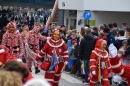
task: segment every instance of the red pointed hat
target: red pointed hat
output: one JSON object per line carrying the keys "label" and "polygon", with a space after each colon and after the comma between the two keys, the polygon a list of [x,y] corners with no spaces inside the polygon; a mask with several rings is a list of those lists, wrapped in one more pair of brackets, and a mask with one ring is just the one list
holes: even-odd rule
{"label": "red pointed hat", "polygon": [[106,41],[102,39],[99,40],[98,39],[95,45],[95,48],[101,49],[102,43],[105,42],[106,44]]}

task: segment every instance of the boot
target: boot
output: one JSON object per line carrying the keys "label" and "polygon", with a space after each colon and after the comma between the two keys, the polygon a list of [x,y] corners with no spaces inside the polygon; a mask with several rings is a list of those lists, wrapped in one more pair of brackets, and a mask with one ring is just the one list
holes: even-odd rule
{"label": "boot", "polygon": [[109,77],[108,79],[110,83],[111,86],[112,84],[112,77]]}
{"label": "boot", "polygon": [[31,68],[29,68],[30,72],[32,72]]}
{"label": "boot", "polygon": [[24,59],[22,59],[23,63],[26,63],[26,60]]}
{"label": "boot", "polygon": [[40,71],[37,66],[35,69],[35,74],[39,73]]}

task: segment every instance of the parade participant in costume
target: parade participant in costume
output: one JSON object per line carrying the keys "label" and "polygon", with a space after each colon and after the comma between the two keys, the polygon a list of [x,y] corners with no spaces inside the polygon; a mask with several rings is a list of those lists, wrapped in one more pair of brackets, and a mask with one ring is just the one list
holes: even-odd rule
{"label": "parade participant in costume", "polygon": [[95,48],[92,52],[90,59],[90,67],[91,73],[90,71],[91,75],[90,73],[91,76],[89,86],[95,86],[96,83],[99,82],[103,85],[101,86],[110,86],[108,79],[108,77],[110,70],[110,65],[108,56],[108,52],[106,50],[107,45],[105,40],[100,39],[100,40],[97,41],[95,47]]}
{"label": "parade participant in costume", "polygon": [[[41,25],[36,24],[32,30],[28,32],[28,33],[25,38],[25,49],[27,45],[28,47],[29,45],[29,47],[34,53],[38,53],[39,51],[39,40],[47,41],[46,40],[47,38],[46,37],[41,35],[40,32],[40,31],[42,27]],[[38,68],[38,62],[34,61],[35,60],[31,57],[33,56],[28,55],[31,53],[29,51],[28,53],[26,49],[27,55],[27,65],[32,73],[31,66],[32,68],[32,62],[34,62],[35,70],[35,72],[36,74],[40,72],[40,70]]]}
{"label": "parade participant in costume", "polygon": [[[23,29],[23,32],[21,34],[24,45],[25,47],[25,38],[28,32],[29,32],[29,28],[28,25],[25,25]],[[22,57],[23,62],[26,62],[27,55],[26,54],[26,50],[24,46],[24,55]]]}
{"label": "parade participant in costume", "polygon": [[[3,69],[7,70],[7,71],[13,71],[13,70],[17,72],[21,72],[22,70],[18,68],[17,70],[15,69],[16,68],[16,66],[18,67],[18,65],[16,65],[17,64],[17,62],[14,63],[14,62],[11,62],[12,64],[10,64],[8,65],[8,69],[7,69],[7,66],[6,66],[6,69],[4,68],[3,67],[8,64],[7,63],[13,60],[20,62],[22,66],[22,65],[25,67],[24,69],[26,68],[28,70],[28,72],[26,71],[26,73],[25,73],[26,77],[24,77],[24,79],[23,79],[23,83],[26,83],[28,81],[33,78],[32,74],[29,72],[29,70],[27,67],[24,63],[22,63],[22,60],[15,57],[16,57],[12,55],[9,53],[8,48],[2,45],[0,45],[0,66]],[[16,63],[16,64],[15,64]],[[12,65],[13,65],[13,66]],[[21,71],[20,70],[21,70]],[[24,71],[23,72],[24,72]]]}
{"label": "parade participant in costume", "polygon": [[[109,52],[111,55],[111,59],[110,57],[111,63],[110,61],[111,65],[112,71],[123,78],[124,80],[128,82],[129,86],[130,86],[130,66],[128,65],[126,66],[121,64],[120,59],[118,56],[118,53],[116,47],[112,44],[110,44],[109,48]],[[130,41],[129,39],[128,41]],[[127,52],[126,50],[125,52]]]}
{"label": "parade participant in costume", "polygon": [[[46,71],[45,74],[45,79],[47,79],[49,83],[53,86],[59,86],[59,81],[61,76],[61,72],[62,73],[65,66],[68,62],[68,53],[66,43],[59,37],[61,37],[60,33],[58,29],[55,29],[53,33],[52,34],[51,39],[48,40],[45,45],[42,49],[41,51],[36,58],[36,61],[38,61],[44,56],[46,56],[45,60],[40,67],[42,67],[40,68]],[[55,68],[52,70],[49,69],[53,66],[49,65],[46,64],[52,64],[52,62],[55,57],[56,59],[57,65],[54,65]],[[55,52],[56,56],[54,56],[54,54]],[[46,66],[46,70],[45,68]]]}
{"label": "parade participant in costume", "polygon": [[2,45],[4,45],[9,48],[9,51],[11,55],[13,55],[18,58],[22,56],[24,51],[23,47],[23,43],[21,35],[18,31],[17,33],[16,24],[13,22],[9,22],[7,26],[8,30],[6,32],[3,36],[2,41]]}

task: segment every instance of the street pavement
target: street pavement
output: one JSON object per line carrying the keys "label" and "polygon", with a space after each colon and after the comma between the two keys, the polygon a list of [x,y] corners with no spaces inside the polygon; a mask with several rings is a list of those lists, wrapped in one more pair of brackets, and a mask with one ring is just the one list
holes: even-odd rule
{"label": "street pavement", "polygon": [[[68,74],[70,73],[64,72],[63,71],[61,78],[59,86],[88,86],[88,85],[83,84],[81,79],[73,75]],[[41,72],[37,74],[33,73],[35,72],[34,67],[32,69],[32,73],[35,78],[43,78],[44,76],[44,71],[41,70]],[[114,86],[116,85],[111,85]]]}

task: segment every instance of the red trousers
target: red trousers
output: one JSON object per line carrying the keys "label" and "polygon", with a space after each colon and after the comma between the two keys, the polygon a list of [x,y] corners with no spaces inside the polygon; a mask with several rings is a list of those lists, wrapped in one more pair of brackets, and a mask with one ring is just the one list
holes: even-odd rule
{"label": "red trousers", "polygon": [[61,77],[62,70],[64,67],[64,62],[62,62],[58,64],[58,71],[57,72],[53,71],[49,72],[45,72],[45,79],[53,86],[59,86],[59,81]]}
{"label": "red trousers", "polygon": [[[102,86],[110,86],[110,84],[108,78],[108,70],[106,69],[102,69],[102,84],[101,82]],[[92,78],[91,76],[89,86],[96,86],[96,84],[98,81],[98,70],[97,68],[96,75],[92,75]]]}

